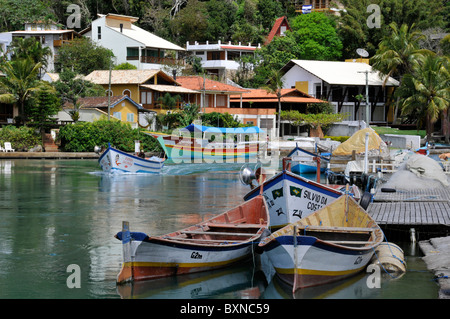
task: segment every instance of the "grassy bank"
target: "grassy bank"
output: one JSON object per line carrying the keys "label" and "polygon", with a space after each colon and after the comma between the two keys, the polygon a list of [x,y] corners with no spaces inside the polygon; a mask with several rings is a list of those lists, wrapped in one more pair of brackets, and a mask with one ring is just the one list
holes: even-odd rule
{"label": "grassy bank", "polygon": [[419,135],[423,139],[426,135],[426,131],[424,130],[400,130],[396,128],[384,127],[371,126],[379,135],[386,134],[408,135]]}

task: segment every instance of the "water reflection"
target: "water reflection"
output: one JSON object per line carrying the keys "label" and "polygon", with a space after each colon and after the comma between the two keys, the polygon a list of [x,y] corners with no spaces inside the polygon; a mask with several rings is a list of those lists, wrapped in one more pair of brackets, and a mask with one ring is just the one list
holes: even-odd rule
{"label": "water reflection", "polygon": [[179,276],[163,278],[149,281],[136,282],[118,286],[117,288],[118,292],[122,298],[127,299],[133,298],[170,299],[193,299],[216,298],[238,298],[255,299],[260,298],[261,293],[264,289],[265,280],[261,273],[255,273],[250,262],[246,264],[217,270]]}

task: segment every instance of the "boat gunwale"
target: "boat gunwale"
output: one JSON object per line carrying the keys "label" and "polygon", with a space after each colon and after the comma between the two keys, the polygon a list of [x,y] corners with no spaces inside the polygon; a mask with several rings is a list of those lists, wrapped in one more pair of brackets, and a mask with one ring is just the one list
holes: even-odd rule
{"label": "boat gunwale", "polygon": [[[131,157],[135,159],[149,163],[152,163],[160,165],[164,165],[165,160],[163,158],[159,158],[160,160],[161,161],[151,160],[146,158],[142,158],[138,156],[122,151],[111,146],[108,146],[108,147],[103,153],[100,157],[98,161],[100,162],[103,157],[111,150],[112,150],[120,154]],[[139,164],[139,166],[144,166],[141,164]]]}
{"label": "boat gunwale", "polygon": [[[158,236],[149,236],[143,241],[158,244],[175,244],[181,248],[187,246],[217,248],[223,248],[227,247],[230,248],[248,245],[251,244],[260,238],[263,233],[269,226],[269,220],[270,216],[265,198],[260,194],[251,200],[253,201],[262,200],[262,204],[266,215],[266,220],[257,231],[258,232],[253,233],[251,237],[245,240],[231,239],[229,244],[225,243],[220,244],[195,242],[195,239],[191,238],[178,238],[176,237],[191,229],[195,227],[202,230],[202,226],[208,226],[215,223],[213,221],[233,210],[238,208],[246,204],[250,206],[251,201],[245,202],[209,219],[199,223],[173,232]],[[232,223],[226,223],[230,229],[240,229],[244,228],[245,223],[234,223],[240,226],[234,227]],[[252,229],[256,229],[254,224],[250,224]],[[219,227],[225,223],[217,223]],[[209,231],[205,231],[205,235],[207,235]],[[232,231],[228,235],[233,236]],[[222,237],[226,235],[218,235]],[[258,209],[260,208],[258,204]]]}
{"label": "boat gunwale", "polygon": [[[285,177],[287,176],[305,183],[309,186],[318,188],[324,190],[328,191],[337,195],[336,199],[343,195],[343,193],[336,189],[329,187],[328,186],[305,178],[293,173],[288,170],[284,170],[279,173],[271,177],[265,181],[262,185],[264,189],[272,186],[272,183],[277,183],[276,179],[280,178],[282,181],[289,178]],[[254,195],[254,193],[258,191],[261,185],[249,191],[244,197],[244,201],[252,198],[250,197]]]}
{"label": "boat gunwale", "polygon": [[[357,203],[352,197],[347,194],[344,194],[337,199],[337,200],[307,216],[306,218],[310,218],[314,215],[319,215],[325,208],[337,203],[335,202],[344,196],[346,200],[351,199],[353,202],[361,210],[366,214],[369,220],[368,224],[373,224],[373,227],[356,227],[359,228],[363,228],[370,229],[370,236],[367,242],[373,237],[372,243],[374,244],[361,246],[358,247],[342,245],[321,239],[316,236],[298,235],[295,237],[308,237],[315,238],[317,243],[338,248],[358,251],[359,250],[368,250],[373,249],[383,242],[384,238],[383,232],[381,228],[371,216],[361,207]],[[259,243],[260,248],[277,243],[277,238],[284,236],[289,237],[293,237],[292,233],[295,227],[300,226],[304,226],[306,230],[311,225],[302,225],[303,218],[290,224],[274,232]],[[324,226],[316,225],[312,225],[315,231],[323,226],[322,230],[331,230],[334,226],[322,225]],[[352,233],[353,226],[348,227],[342,226],[336,226],[342,230],[349,229],[348,233]]]}

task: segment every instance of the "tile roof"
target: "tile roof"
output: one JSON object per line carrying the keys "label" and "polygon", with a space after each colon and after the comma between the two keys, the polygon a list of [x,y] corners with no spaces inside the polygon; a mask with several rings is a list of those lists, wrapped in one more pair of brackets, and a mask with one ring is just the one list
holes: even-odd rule
{"label": "tile roof", "polygon": [[[231,94],[237,94],[247,92],[247,90],[239,88],[234,86],[209,79],[205,78],[205,91],[210,92],[221,92]],[[204,78],[200,76],[180,76],[175,79],[180,85],[186,88],[193,90],[202,91],[203,89],[203,82]]]}
{"label": "tile roof", "polygon": [[150,84],[142,84],[144,85],[140,85],[140,87],[148,88],[155,91],[162,92],[181,93],[195,93],[199,94],[200,92],[190,89],[181,86],[169,85],[164,85],[156,84],[158,85]]}
{"label": "tile roof", "polygon": [[[80,103],[80,107],[83,108],[107,108],[108,106],[108,97],[106,96],[102,96],[100,97],[91,97],[79,98],[78,101]],[[123,96],[111,96],[110,101],[111,108],[112,107],[113,107],[124,100],[128,100],[129,101],[139,109],[143,109],[143,107],[138,104],[132,100],[132,99],[125,95],[121,95]],[[73,107],[73,103],[66,102],[64,106],[67,107]]]}
{"label": "tile roof", "polygon": [[[321,103],[325,101],[317,99],[305,93],[294,88],[292,89],[281,89],[281,102],[304,103]],[[270,93],[263,89],[251,89],[247,92],[242,94],[242,102],[277,102],[278,99],[275,93]],[[229,99],[233,102],[240,102],[240,95],[232,95]]]}
{"label": "tile roof", "polygon": [[[150,69],[146,70],[111,70],[111,84],[141,84],[145,82],[155,75],[159,73],[163,73],[162,71],[154,69]],[[109,70],[95,70],[85,77],[85,80],[90,81],[97,84],[101,84],[105,85],[109,83]],[[165,77],[167,75],[164,73]]]}
{"label": "tile roof", "polygon": [[285,16],[278,18],[275,22],[265,42],[265,46],[266,45],[272,41],[274,37],[278,32],[278,31],[281,26],[283,21],[286,20],[287,28],[287,30],[290,30],[290,27],[286,16]]}

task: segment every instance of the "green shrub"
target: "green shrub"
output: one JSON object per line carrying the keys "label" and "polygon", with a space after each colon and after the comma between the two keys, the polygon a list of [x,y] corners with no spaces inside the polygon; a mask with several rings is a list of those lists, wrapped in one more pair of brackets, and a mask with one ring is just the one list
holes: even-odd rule
{"label": "green shrub", "polygon": [[350,136],[324,136],[325,140],[327,138],[329,138],[334,141],[337,141],[342,143],[346,141],[346,140],[350,138]]}
{"label": "green shrub", "polygon": [[41,135],[36,132],[34,128],[23,126],[18,128],[11,125],[3,127],[0,131],[0,142],[3,148],[5,142],[11,142],[11,147],[17,151],[25,151],[36,146],[37,145],[41,145],[42,143]]}
{"label": "green shrub", "polygon": [[142,133],[142,129],[132,129],[130,124],[121,122],[113,119],[109,121],[101,119],[93,122],[78,122],[74,124],[65,126],[60,129],[58,137],[61,143],[61,147],[63,151],[72,152],[93,152],[95,146],[107,147],[109,143],[116,148],[126,152],[134,152],[134,140],[141,140],[141,147],[147,152],[162,152],[162,149],[157,140],[149,135]]}

